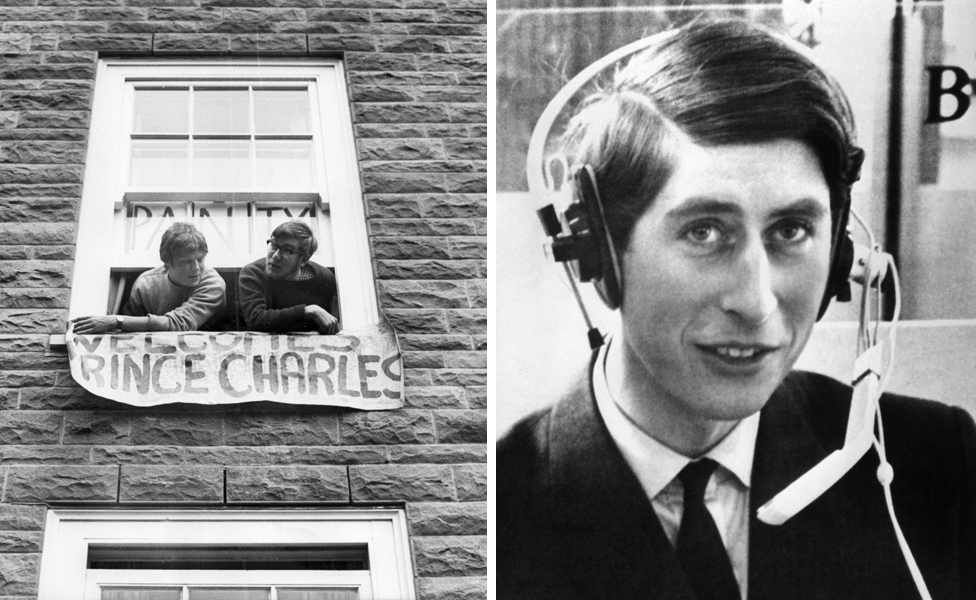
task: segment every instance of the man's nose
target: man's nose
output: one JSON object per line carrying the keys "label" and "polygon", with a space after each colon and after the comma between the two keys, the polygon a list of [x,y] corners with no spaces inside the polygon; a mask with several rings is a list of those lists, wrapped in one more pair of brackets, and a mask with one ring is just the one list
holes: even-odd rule
{"label": "man's nose", "polygon": [[765,322],[778,307],[778,300],[774,289],[773,270],[768,252],[762,240],[756,239],[748,242],[737,255],[729,273],[730,283],[721,298],[721,308],[727,312],[734,313],[750,324],[759,324]]}

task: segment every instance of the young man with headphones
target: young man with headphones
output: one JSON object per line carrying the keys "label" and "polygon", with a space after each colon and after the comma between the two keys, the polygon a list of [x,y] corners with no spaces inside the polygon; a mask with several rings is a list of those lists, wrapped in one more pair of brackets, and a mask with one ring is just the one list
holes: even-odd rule
{"label": "young man with headphones", "polygon": [[846,97],[834,81],[792,42],[743,21],[700,21],[657,37],[614,74],[612,83],[583,101],[567,126],[561,142],[575,197],[558,222],[553,211],[541,213],[556,259],[571,262],[582,280],[593,280],[605,304],[619,311],[621,326],[597,350],[570,389],[552,406],[517,423],[498,444],[496,470],[496,587],[498,599],[589,598],[736,599],[917,598],[915,563],[903,555],[900,534],[885,512],[888,483],[919,570],[934,598],[976,598],[976,427],[967,412],[929,402],[887,395],[881,401],[889,447],[859,455],[792,518],[776,526],[756,518],[760,507],[851,439],[845,438],[852,388],[819,375],[791,371],[815,324],[833,297],[846,296],[854,249],[846,233],[851,191],[863,160]]}

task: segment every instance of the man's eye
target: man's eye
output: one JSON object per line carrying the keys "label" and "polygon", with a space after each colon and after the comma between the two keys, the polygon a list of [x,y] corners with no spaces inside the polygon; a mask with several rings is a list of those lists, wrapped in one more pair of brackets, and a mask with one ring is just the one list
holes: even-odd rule
{"label": "man's eye", "polygon": [[782,244],[793,244],[801,242],[807,239],[812,234],[812,227],[807,223],[796,221],[788,221],[779,224],[773,229],[772,234],[773,241]]}
{"label": "man's eye", "polygon": [[696,224],[686,230],[685,237],[690,241],[694,243],[703,245],[714,244],[720,241],[722,235],[718,228],[712,224]]}

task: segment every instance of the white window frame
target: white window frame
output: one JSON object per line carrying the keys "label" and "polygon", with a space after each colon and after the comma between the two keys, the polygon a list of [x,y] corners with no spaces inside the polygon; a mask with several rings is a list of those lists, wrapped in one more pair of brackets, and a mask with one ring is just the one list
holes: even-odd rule
{"label": "white window frame", "polygon": [[[110,289],[110,278],[115,240],[105,240],[106,226],[113,223],[116,207],[124,201],[128,171],[128,138],[131,115],[126,106],[126,92],[134,81],[144,82],[184,80],[197,83],[246,80],[267,82],[314,81],[318,103],[312,105],[313,119],[322,123],[322,143],[315,149],[318,163],[315,187],[321,204],[330,210],[332,225],[331,238],[344,329],[358,329],[376,324],[380,321],[366,225],[364,204],[343,65],[340,60],[152,60],[100,59],[97,68],[85,177],[79,219],[76,256],[68,318],[107,314]],[[241,194],[255,195],[253,190],[240,190]],[[183,193],[190,200],[195,192]]]}
{"label": "white window frame", "polygon": [[[413,600],[415,596],[405,514],[401,509],[341,510],[164,510],[122,510],[48,509],[39,577],[38,600],[60,600],[79,597],[78,590],[85,590],[84,600],[100,597],[100,586],[176,583],[195,584],[305,585],[312,584],[356,587],[362,600]],[[134,545],[163,544],[191,545],[236,544],[271,547],[292,544],[366,544],[369,562],[369,571],[252,571],[164,570],[103,570],[86,568],[90,544]]]}

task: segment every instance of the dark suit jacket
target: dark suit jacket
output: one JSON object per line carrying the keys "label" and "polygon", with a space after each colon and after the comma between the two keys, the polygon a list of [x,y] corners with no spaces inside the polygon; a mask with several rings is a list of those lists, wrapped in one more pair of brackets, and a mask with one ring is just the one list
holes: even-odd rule
{"label": "dark suit jacket", "polygon": [[[588,370],[565,397],[552,407],[522,420],[498,443],[496,475],[496,579],[498,599],[646,599],[693,600],[691,589],[644,491],[610,437],[596,409]],[[749,555],[749,600],[904,599],[919,598],[889,520],[882,488],[875,477],[879,460],[873,449],[831,489],[784,525],[771,527],[756,520],[756,509],[843,443],[851,391],[849,387],[817,374],[791,373],[762,410],[752,478]],[[928,401],[885,395],[881,402],[888,456],[895,472],[892,489],[896,514],[934,600],[976,599],[976,428],[967,412]]]}

